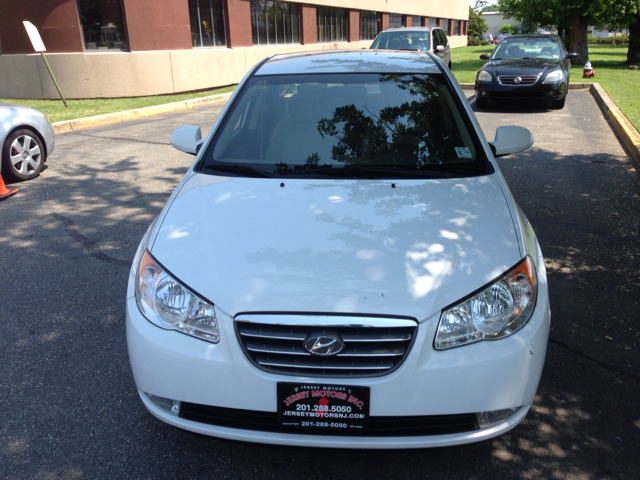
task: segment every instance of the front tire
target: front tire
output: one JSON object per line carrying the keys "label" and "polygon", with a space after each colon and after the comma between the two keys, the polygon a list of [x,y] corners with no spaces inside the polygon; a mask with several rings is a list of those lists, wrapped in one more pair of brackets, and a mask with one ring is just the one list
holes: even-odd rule
{"label": "front tire", "polygon": [[566,98],[566,94],[561,100],[553,101],[552,102],[552,108],[555,109],[563,109],[565,105]]}
{"label": "front tire", "polygon": [[26,129],[22,129],[14,132],[7,137],[2,149],[2,177],[9,182],[17,182],[31,179],[37,177],[42,169],[46,156],[43,144],[39,137],[32,130]]}
{"label": "front tire", "polygon": [[488,99],[484,98],[476,98],[476,107],[479,108],[486,108],[488,105]]}

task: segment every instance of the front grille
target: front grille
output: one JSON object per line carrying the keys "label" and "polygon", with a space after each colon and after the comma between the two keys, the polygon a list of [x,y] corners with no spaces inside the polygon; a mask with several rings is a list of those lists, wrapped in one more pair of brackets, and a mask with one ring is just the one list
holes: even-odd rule
{"label": "front grille", "polygon": [[[532,85],[536,83],[540,75],[525,75],[521,76],[513,75],[508,76],[504,75],[498,77],[499,82],[503,85],[516,85],[523,86]],[[518,77],[520,80],[518,83],[516,80]]]}
{"label": "front grille", "polygon": [[[235,323],[238,337],[246,355],[254,365],[263,370],[275,373],[291,375],[344,377],[349,376],[374,376],[388,374],[399,366],[405,359],[413,342],[417,328],[417,323],[414,319],[346,316],[244,314],[238,316]],[[345,349],[338,354],[325,356],[312,354],[303,347],[306,340],[316,336],[328,336],[339,339],[344,343]]]}
{"label": "front grille", "polygon": [[[368,429],[353,435],[353,430],[339,431],[333,430],[329,432],[319,429],[310,433],[314,435],[337,435],[379,437],[442,435],[466,432],[478,430],[475,414],[459,414],[453,415],[418,416],[370,417]],[[206,424],[224,427],[256,431],[303,434],[308,433],[292,427],[278,425],[278,413],[224,408],[182,402],[180,409],[179,416],[184,419]]]}

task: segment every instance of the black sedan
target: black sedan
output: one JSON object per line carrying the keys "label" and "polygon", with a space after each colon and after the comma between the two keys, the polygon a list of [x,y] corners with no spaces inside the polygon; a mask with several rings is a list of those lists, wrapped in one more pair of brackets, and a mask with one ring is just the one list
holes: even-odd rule
{"label": "black sedan", "polygon": [[537,99],[550,101],[552,108],[563,109],[568,90],[570,71],[570,59],[578,57],[578,53],[567,53],[561,40],[555,35],[513,35],[505,38],[493,51],[491,55],[483,54],[479,58],[488,61],[477,74],[475,83],[476,105],[480,109],[487,106],[489,100],[515,99]]}

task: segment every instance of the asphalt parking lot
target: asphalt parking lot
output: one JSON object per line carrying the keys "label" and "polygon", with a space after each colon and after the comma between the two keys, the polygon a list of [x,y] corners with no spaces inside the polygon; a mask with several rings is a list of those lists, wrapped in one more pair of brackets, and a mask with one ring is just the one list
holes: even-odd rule
{"label": "asphalt parking lot", "polygon": [[498,160],[511,189],[536,230],[547,262],[552,308],[552,329],[545,368],[534,406],[522,424],[503,436],[479,444],[430,450],[388,451],[343,451],[275,447],[216,440],[184,432],[164,424],[147,413],[137,395],[129,367],[125,335],[124,308],[128,270],[139,240],[194,158],[173,149],[167,141],[173,128],[186,124],[200,125],[205,135],[222,107],[214,106],[57,136],[56,148],[40,178],[18,185],[20,192],[0,204],[0,478],[406,478],[493,479],[497,478],[636,479],[640,470],[640,273],[640,178],[589,92],[571,91],[565,110],[550,110],[535,104],[495,105],[476,114],[490,141],[498,125],[523,125],[533,132],[536,144],[527,152]]}

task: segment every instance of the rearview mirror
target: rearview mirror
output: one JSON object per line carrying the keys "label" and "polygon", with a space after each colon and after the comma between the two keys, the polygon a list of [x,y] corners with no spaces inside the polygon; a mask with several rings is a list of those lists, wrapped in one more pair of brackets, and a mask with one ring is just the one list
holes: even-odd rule
{"label": "rearview mirror", "polygon": [[170,136],[170,144],[175,148],[180,151],[194,155],[197,154],[202,144],[200,127],[196,126],[184,126],[174,129]]}
{"label": "rearview mirror", "polygon": [[491,146],[495,157],[499,157],[517,153],[527,150],[532,146],[534,141],[533,136],[529,130],[523,127],[515,126],[503,126],[497,128],[494,141],[489,143]]}

